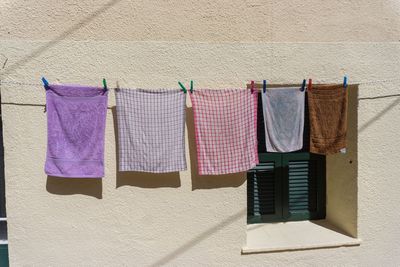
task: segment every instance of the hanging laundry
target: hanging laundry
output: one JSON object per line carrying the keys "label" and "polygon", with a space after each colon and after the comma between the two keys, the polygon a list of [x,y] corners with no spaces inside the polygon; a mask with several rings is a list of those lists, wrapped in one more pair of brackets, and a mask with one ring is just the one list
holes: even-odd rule
{"label": "hanging laundry", "polygon": [[238,90],[234,89],[216,90],[202,89],[190,94],[193,107],[197,151],[198,169],[199,175],[205,175],[209,174],[213,175],[224,174],[246,171],[258,164],[257,141],[257,92],[249,90]]}
{"label": "hanging laundry", "polygon": [[313,85],[311,90],[308,91],[308,100],[310,123],[310,152],[318,154],[331,154],[339,152],[342,149],[346,147],[347,119],[347,102],[348,104],[347,90],[341,85]]}
{"label": "hanging laundry", "polygon": [[135,171],[159,173],[174,172],[186,170],[185,145],[184,137],[185,135],[185,120],[186,96],[181,90],[167,90],[163,89],[155,90],[147,90],[139,89],[135,90],[123,89],[116,89],[116,99],[118,130],[119,158],[119,171]]}
{"label": "hanging laundry", "polygon": [[101,88],[70,85],[50,85],[46,87],[46,101],[48,137],[47,153],[45,167],[45,171],[47,175],[62,177],[85,178],[100,178],[104,176],[104,148],[105,126],[108,92]]}
{"label": "hanging laundry", "polygon": [[302,91],[298,88],[281,88],[277,89],[266,89],[262,94],[262,98],[264,121],[265,130],[266,150],[269,152],[290,152],[302,149],[303,145],[304,117],[305,95],[305,91]]}

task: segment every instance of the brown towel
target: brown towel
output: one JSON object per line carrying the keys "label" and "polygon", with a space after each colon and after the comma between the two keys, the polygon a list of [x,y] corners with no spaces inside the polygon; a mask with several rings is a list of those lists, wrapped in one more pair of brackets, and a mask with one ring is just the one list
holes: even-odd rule
{"label": "brown towel", "polygon": [[347,119],[347,90],[341,85],[314,85],[308,92],[308,100],[310,124],[310,152],[318,154],[333,154],[339,152],[341,149],[346,147]]}

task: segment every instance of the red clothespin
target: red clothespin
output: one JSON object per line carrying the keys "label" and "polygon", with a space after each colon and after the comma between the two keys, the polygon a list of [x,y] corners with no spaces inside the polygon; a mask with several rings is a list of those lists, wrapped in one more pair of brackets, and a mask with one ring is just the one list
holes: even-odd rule
{"label": "red clothespin", "polygon": [[312,87],[312,79],[309,79],[308,83],[308,87],[307,90],[311,91]]}
{"label": "red clothespin", "polygon": [[254,82],[252,79],[251,84],[251,90],[252,94],[254,91],[254,86],[255,88]]}

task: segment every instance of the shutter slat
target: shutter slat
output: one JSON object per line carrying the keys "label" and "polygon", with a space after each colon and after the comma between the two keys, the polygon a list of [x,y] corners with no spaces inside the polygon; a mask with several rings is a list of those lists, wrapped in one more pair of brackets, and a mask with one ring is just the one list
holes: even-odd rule
{"label": "shutter slat", "polygon": [[289,161],[288,166],[289,193],[289,212],[309,212],[309,195],[312,190],[310,182],[310,162],[307,160],[299,160],[297,161]]}

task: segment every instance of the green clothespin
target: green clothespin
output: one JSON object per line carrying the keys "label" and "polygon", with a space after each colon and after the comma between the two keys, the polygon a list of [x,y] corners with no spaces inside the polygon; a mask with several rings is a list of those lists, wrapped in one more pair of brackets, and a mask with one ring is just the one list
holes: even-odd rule
{"label": "green clothespin", "polygon": [[106,80],[107,79],[103,78],[103,83],[104,91],[105,91],[109,90],[107,88]]}
{"label": "green clothespin", "polygon": [[187,93],[187,90],[183,84],[179,81],[178,82],[178,83],[185,94]]}
{"label": "green clothespin", "polygon": [[191,80],[190,83],[190,93],[193,93],[193,80]]}

